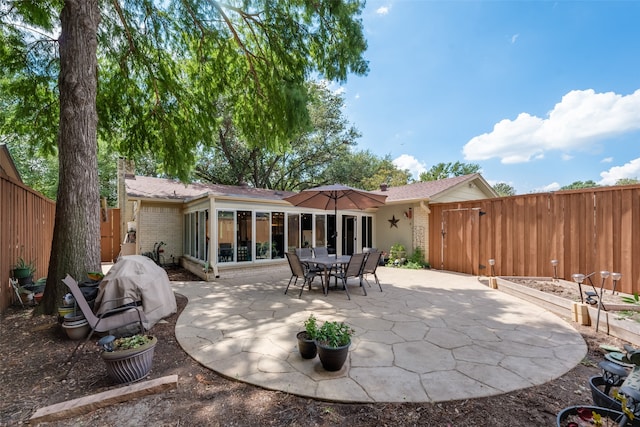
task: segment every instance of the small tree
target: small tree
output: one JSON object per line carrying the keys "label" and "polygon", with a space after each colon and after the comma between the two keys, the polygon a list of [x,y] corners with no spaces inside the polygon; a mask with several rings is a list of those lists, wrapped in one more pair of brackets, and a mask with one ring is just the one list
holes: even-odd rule
{"label": "small tree", "polygon": [[512,196],[516,194],[516,192],[514,188],[508,184],[503,182],[499,182],[494,185],[493,188],[500,196]]}
{"label": "small tree", "polygon": [[454,163],[439,163],[433,166],[427,171],[420,174],[420,181],[433,181],[452,177],[472,174],[480,171],[480,166],[477,164],[468,164],[457,161]]}

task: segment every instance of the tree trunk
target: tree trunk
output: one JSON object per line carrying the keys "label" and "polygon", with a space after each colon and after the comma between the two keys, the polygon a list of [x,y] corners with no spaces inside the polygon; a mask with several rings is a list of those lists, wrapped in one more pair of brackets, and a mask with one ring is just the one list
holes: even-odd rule
{"label": "tree trunk", "polygon": [[69,291],[61,280],[68,272],[79,281],[85,280],[87,271],[100,271],[100,222],[99,211],[100,203],[97,158],[97,117],[96,102],[97,80],[97,31],[100,15],[98,0],[65,0],[61,16],[61,35],[59,41],[60,67],[59,83],[60,99],[60,114],[58,140],[59,168],[59,179],[53,240],[45,294],[40,308],[43,313],[54,314],[62,296]]}

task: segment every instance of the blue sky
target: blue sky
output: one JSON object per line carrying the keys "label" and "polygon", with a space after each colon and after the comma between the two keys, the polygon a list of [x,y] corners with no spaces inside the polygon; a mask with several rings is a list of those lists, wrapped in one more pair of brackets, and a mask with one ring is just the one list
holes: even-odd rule
{"label": "blue sky", "polygon": [[369,60],[370,72],[366,77],[352,77],[339,89],[344,92],[346,117],[362,134],[357,146],[381,156],[389,155],[399,167],[411,170],[415,177],[437,163],[457,161],[480,164],[483,176],[491,183],[505,182],[514,187],[519,194],[555,190],[576,181],[592,180],[604,185],[612,184],[619,178],[640,178],[640,12],[640,1],[489,1],[369,0],[362,16],[368,47],[365,57]]}

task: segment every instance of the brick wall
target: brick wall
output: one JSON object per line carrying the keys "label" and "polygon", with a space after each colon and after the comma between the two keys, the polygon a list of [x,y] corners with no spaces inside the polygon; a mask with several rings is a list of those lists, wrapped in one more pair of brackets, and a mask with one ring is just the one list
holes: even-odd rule
{"label": "brick wall", "polygon": [[[428,262],[429,240],[429,217],[428,210],[417,205],[412,207],[413,223],[414,230],[413,233],[413,250],[418,247],[421,249],[424,256],[424,261]],[[412,252],[408,249],[409,256]]]}
{"label": "brick wall", "polygon": [[165,263],[171,263],[173,254],[177,263],[183,252],[183,222],[182,205],[170,206],[157,205],[142,203],[138,211],[137,236],[138,249],[140,254],[152,251],[155,243],[161,241],[165,243],[164,250]]}

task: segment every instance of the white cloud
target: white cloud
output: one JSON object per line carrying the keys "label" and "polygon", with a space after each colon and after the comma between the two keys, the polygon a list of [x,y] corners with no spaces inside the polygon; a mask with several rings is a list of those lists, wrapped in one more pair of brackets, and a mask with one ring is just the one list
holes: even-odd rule
{"label": "white cloud", "polygon": [[381,15],[386,15],[389,13],[390,9],[390,7],[388,6],[383,6],[376,9],[376,14]]}
{"label": "white cloud", "polygon": [[500,158],[502,163],[521,163],[544,157],[545,151],[558,150],[568,152],[576,150],[585,150],[610,137],[639,130],[640,126],[640,90],[626,96],[616,94],[612,92],[596,93],[591,89],[582,91],[572,91],[565,95],[549,114],[547,118],[541,118],[525,113],[520,113],[515,120],[505,119],[495,124],[492,132],[473,137],[462,149],[466,160],[486,160],[492,158]]}
{"label": "white cloud", "polygon": [[406,154],[402,154],[397,158],[392,161],[395,166],[403,170],[408,169],[414,178],[414,179],[418,179],[419,175],[427,170],[425,164],[419,161],[414,157],[410,155]]}
{"label": "white cloud", "polygon": [[562,157],[561,155],[562,160],[567,161],[573,159],[574,156],[564,153],[563,155],[562,153]]}
{"label": "white cloud", "polygon": [[550,192],[559,190],[561,187],[559,183],[555,182],[552,183],[547,185],[540,188],[534,189],[534,192]]}
{"label": "white cloud", "polygon": [[614,185],[617,180],[624,178],[640,178],[640,158],[637,158],[627,163],[622,166],[615,166],[606,171],[600,173],[602,180],[599,181],[598,184],[603,185]]}
{"label": "white cloud", "polygon": [[606,157],[601,160],[601,163],[609,163],[613,162],[613,157]]}
{"label": "white cloud", "polygon": [[514,34],[511,38],[511,44],[515,44],[519,36],[519,34]]}

